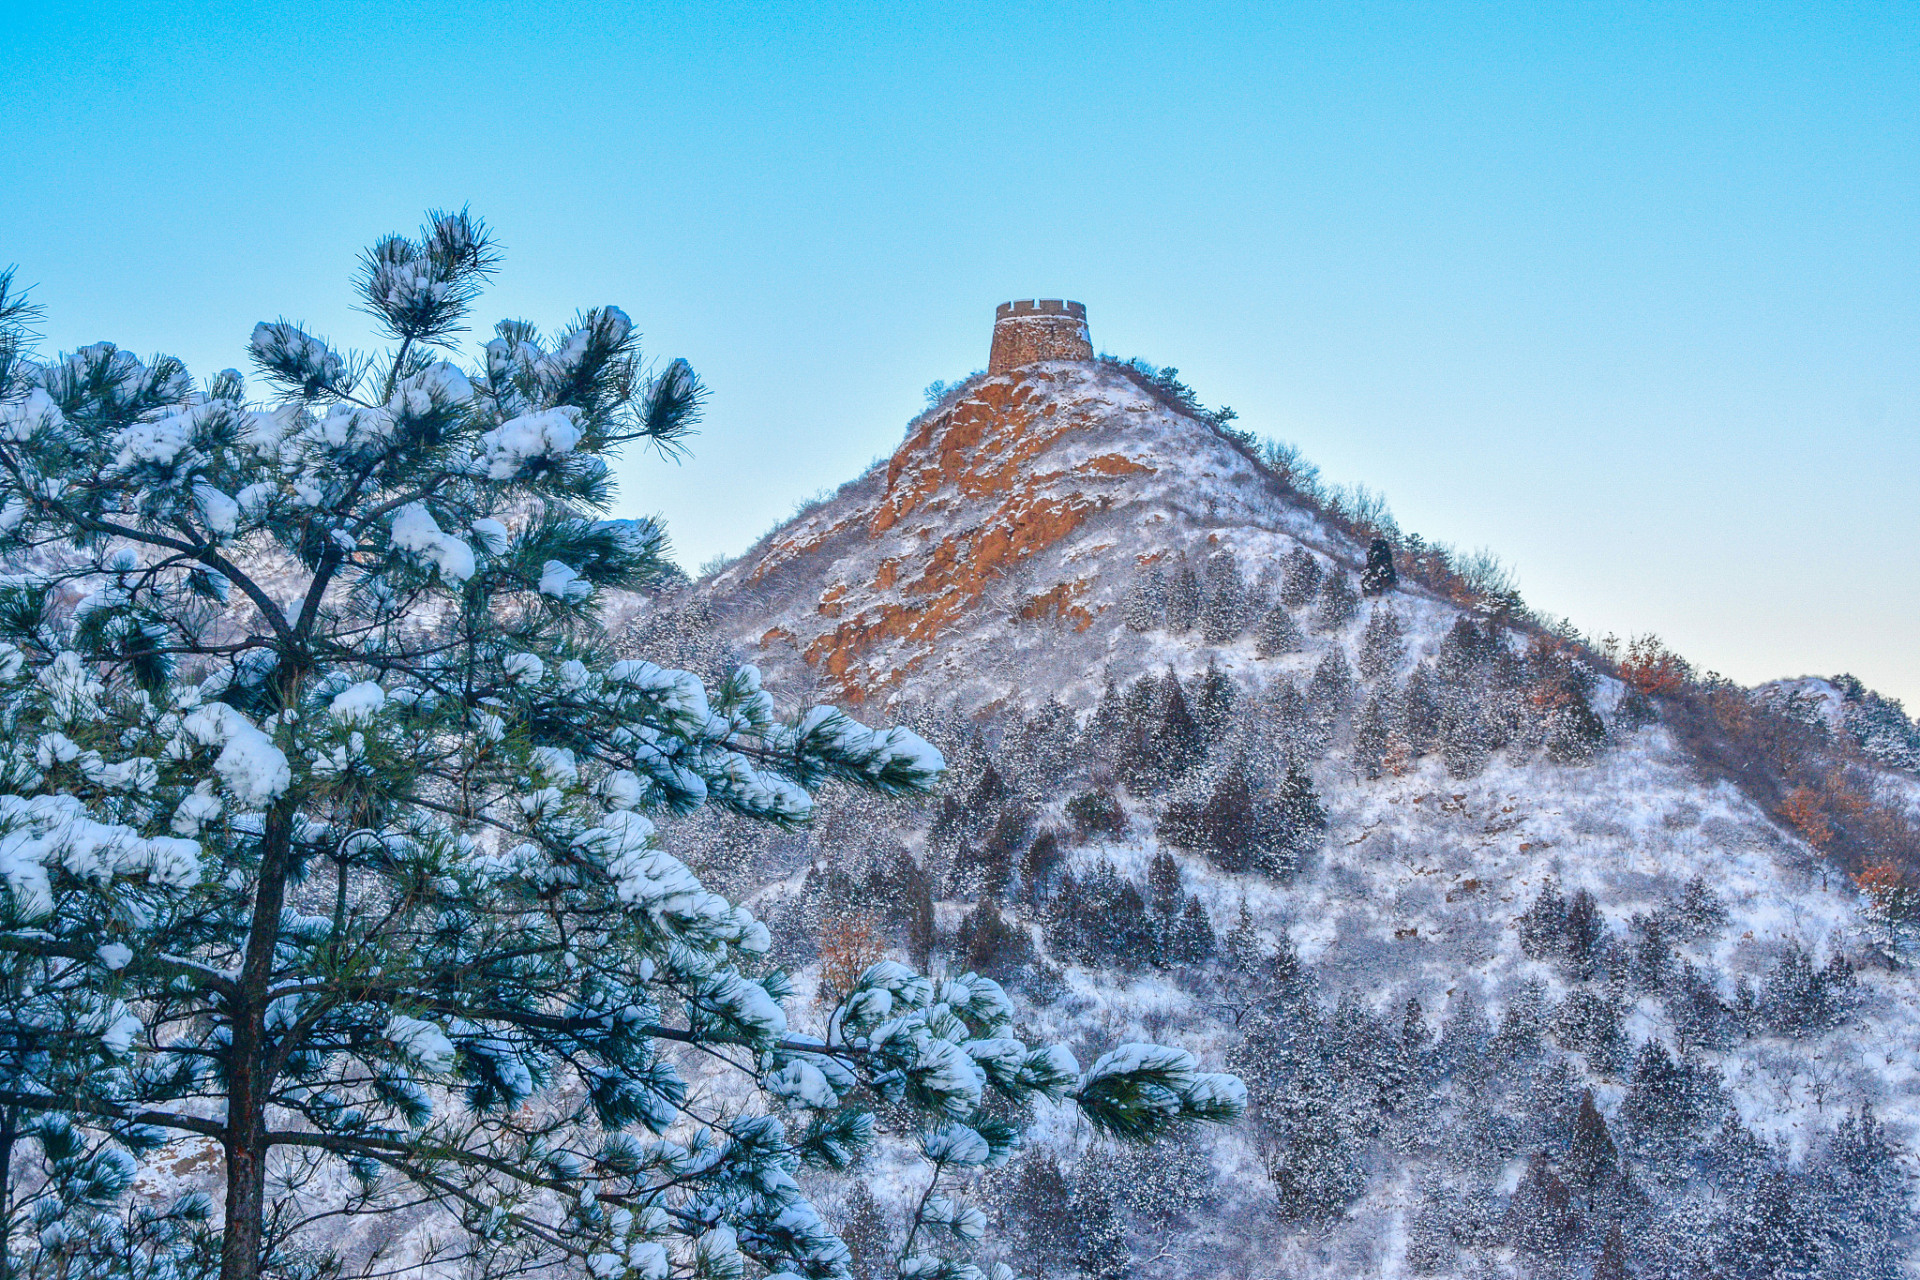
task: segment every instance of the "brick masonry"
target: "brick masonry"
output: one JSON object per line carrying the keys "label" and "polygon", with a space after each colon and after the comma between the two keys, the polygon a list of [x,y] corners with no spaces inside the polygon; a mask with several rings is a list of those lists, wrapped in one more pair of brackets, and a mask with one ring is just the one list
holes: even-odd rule
{"label": "brick masonry", "polygon": [[1014,301],[1001,304],[996,311],[988,371],[995,374],[1044,360],[1092,361],[1094,354],[1087,328],[1085,306],[1079,302],[1051,299]]}

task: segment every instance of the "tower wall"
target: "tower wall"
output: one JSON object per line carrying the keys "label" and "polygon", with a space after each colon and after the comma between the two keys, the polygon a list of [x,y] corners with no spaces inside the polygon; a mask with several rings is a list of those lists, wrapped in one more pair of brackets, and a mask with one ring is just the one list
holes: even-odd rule
{"label": "tower wall", "polygon": [[996,310],[988,372],[997,373],[1034,363],[1049,360],[1088,361],[1095,359],[1087,327],[1085,306],[1079,302],[1051,299],[1014,301],[1001,304]]}

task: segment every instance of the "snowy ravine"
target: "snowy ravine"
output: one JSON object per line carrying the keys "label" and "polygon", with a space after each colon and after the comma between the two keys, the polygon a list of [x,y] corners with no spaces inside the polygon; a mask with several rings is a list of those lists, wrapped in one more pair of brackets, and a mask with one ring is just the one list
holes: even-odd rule
{"label": "snowy ravine", "polygon": [[[1173,1038],[1220,1062],[1265,1054],[1273,1067],[1269,1111],[1203,1143],[1203,1186],[1166,1189],[1174,1208],[1122,1207],[1126,1247],[1075,1263],[1085,1275],[1234,1276],[1901,1274],[1914,1243],[1899,1223],[1869,1258],[1838,1210],[1843,1127],[1870,1105],[1906,1174],[1920,1171],[1920,992],[1910,972],[1878,961],[1854,885],[1728,783],[1707,780],[1666,726],[1622,714],[1623,686],[1599,675],[1588,693],[1606,736],[1589,757],[1556,764],[1537,740],[1509,743],[1466,770],[1433,749],[1369,777],[1354,738],[1367,699],[1446,659],[1447,638],[1469,609],[1404,582],[1323,629],[1311,601],[1298,607],[1299,648],[1260,657],[1259,610],[1275,607],[1285,563],[1304,546],[1321,569],[1359,575],[1367,553],[1298,503],[1241,448],[1114,365],[1058,363],[967,381],[913,423],[899,451],[635,624],[652,648],[679,642],[685,663],[755,661],[773,686],[922,726],[956,763],[948,794],[962,804],[990,765],[1011,794],[981,820],[1026,805],[1011,880],[982,889],[970,862],[993,836],[942,833],[938,811],[897,820],[853,805],[803,838],[757,839],[699,824],[668,830],[669,844],[750,895],[807,990],[820,980],[821,942],[851,914],[880,922],[893,951],[930,942],[935,966],[963,960],[986,897],[1019,935],[1006,979],[1035,1011],[1024,1033],[1093,1054],[1129,1039]],[[1270,771],[1303,757],[1328,821],[1292,876],[1240,871],[1155,835],[1170,803],[1200,797],[1237,754]],[[1216,935],[1210,958],[1163,964],[1066,953],[1042,876],[1095,876],[1102,862],[1143,888],[1164,849]],[[1238,710],[1202,763],[1165,788],[1132,787],[1086,747],[1104,690],[1170,671],[1197,690],[1210,664],[1233,684]],[[1353,1191],[1328,1211],[1292,1212],[1277,1197],[1274,1168],[1306,1159],[1313,1125],[1277,1118],[1298,1095],[1350,1112],[1358,1080],[1390,1057],[1414,1082],[1341,1132]],[[1303,753],[1283,745],[1282,685],[1308,686],[1335,648],[1357,662],[1371,617],[1384,610],[1400,621],[1403,650],[1328,717],[1324,743]],[[1141,577],[1216,563],[1226,551],[1253,605],[1232,636],[1137,616]],[[1274,972],[1275,949],[1298,956],[1325,1026],[1391,1028],[1386,1054],[1321,1092]],[[1706,1101],[1681,1145],[1663,1148],[1646,1111],[1649,1043],[1684,1058]],[[1569,954],[1528,938],[1524,916],[1543,896],[1568,904],[1585,891],[1597,907],[1597,933]],[[1083,1185],[1126,1160],[1062,1120],[1049,1139]],[[916,944],[887,876],[909,856],[933,897],[932,937]],[[1612,1142],[1611,1173],[1586,1171],[1579,1103],[1587,1090]],[[1064,765],[1033,747],[1033,722],[1054,701],[1070,712]],[[1089,831],[1066,803],[1096,790],[1118,797],[1123,828]],[[1610,998],[1620,1039],[1582,1048],[1574,1011]],[[865,1177],[886,1222],[918,1189],[881,1167]],[[1801,1026],[1780,1010],[1804,968],[1827,1012]],[[1527,1225],[1540,1186],[1569,1197],[1547,1235]],[[1064,861],[1051,871],[1022,869],[1035,833],[1058,838]],[[1725,1126],[1728,1112],[1765,1150],[1748,1160]]]}

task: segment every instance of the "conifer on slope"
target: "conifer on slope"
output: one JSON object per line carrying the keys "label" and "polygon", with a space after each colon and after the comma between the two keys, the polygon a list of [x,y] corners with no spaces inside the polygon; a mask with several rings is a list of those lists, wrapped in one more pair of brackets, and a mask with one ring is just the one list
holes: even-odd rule
{"label": "conifer on slope", "polygon": [[[434,215],[418,239],[387,237],[365,257],[360,296],[393,345],[371,364],[346,358],[290,323],[259,324],[250,350],[277,401],[260,406],[231,371],[196,391],[175,359],[145,364],[104,342],[40,366],[19,358],[26,316],[0,305],[0,554],[58,566],[5,582],[0,607],[0,815],[9,836],[0,873],[0,1101],[33,1139],[21,1157],[53,1184],[36,1269],[70,1271],[70,1245],[110,1255],[133,1154],[180,1134],[219,1144],[227,1181],[217,1251],[222,1280],[300,1270],[302,1241],[268,1233],[267,1181],[296,1154],[337,1163],[372,1192],[383,1179],[450,1210],[502,1264],[563,1265],[599,1276],[738,1275],[743,1255],[773,1274],[840,1280],[850,1255],[793,1180],[801,1166],[845,1167],[872,1138],[862,1096],[906,1107],[934,1183],[1004,1160],[1019,1135],[990,1100],[1073,1099],[1097,1130],[1132,1138],[1239,1112],[1241,1087],[1173,1048],[1125,1044],[1083,1071],[1063,1047],[1028,1047],[1008,1035],[1012,1010],[997,984],[967,973],[936,983],[892,962],[872,966],[834,1008],[826,1041],[790,1034],[766,928],[653,845],[648,814],[716,807],[785,827],[808,821],[812,787],[829,779],[890,795],[926,789],[945,768],[941,754],[906,730],[872,731],[823,706],[782,722],[752,667],[714,683],[640,659],[616,660],[596,618],[599,599],[665,572],[664,535],[652,522],[600,519],[613,493],[606,457],[625,443],[675,444],[696,420],[702,389],[684,361],[647,375],[626,315],[597,307],[548,340],[523,321],[503,322],[478,367],[460,368],[445,350],[497,260],[482,226],[465,214]],[[980,1216],[929,1188],[903,1244],[921,1275],[965,1275],[938,1240],[971,1240]],[[729,1053],[755,1106],[694,1111],[667,1045]],[[154,1275],[188,1275],[200,1259],[187,1232],[164,1257],[118,1258]]]}

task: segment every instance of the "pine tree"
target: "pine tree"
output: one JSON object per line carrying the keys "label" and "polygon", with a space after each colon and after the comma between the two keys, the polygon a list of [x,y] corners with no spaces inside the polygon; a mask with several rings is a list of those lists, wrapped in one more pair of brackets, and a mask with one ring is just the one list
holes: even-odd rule
{"label": "pine tree", "polygon": [[1545,985],[1537,978],[1528,978],[1514,991],[1502,1012],[1496,1040],[1496,1049],[1500,1056],[1510,1061],[1526,1061],[1541,1049],[1547,1025],[1547,993]]}
{"label": "pine tree", "polygon": [[1851,1274],[1867,1280],[1890,1280],[1901,1273],[1906,1250],[1901,1246],[1915,1222],[1907,1194],[1911,1180],[1870,1105],[1842,1118],[1819,1161],[1817,1176],[1830,1223],[1826,1247],[1830,1275]]}
{"label": "pine tree", "polygon": [[1231,552],[1223,551],[1210,558],[1207,564],[1203,603],[1200,620],[1203,638],[1208,644],[1230,644],[1243,633],[1247,624],[1246,591],[1237,561]]}
{"label": "pine tree", "polygon": [[1267,865],[1260,867],[1275,875],[1292,874],[1305,856],[1318,847],[1327,830],[1328,816],[1310,777],[1297,766],[1290,766],[1276,798],[1274,819],[1278,833],[1273,852],[1261,851]]}
{"label": "pine tree", "polygon": [[1649,1040],[1637,1054],[1620,1112],[1637,1153],[1662,1177],[1682,1175],[1681,1162],[1691,1155],[1701,1132],[1721,1107],[1720,1089],[1706,1076],[1710,1069],[1694,1062],[1677,1062],[1658,1041]]}
{"label": "pine tree", "polygon": [[1358,666],[1361,675],[1371,681],[1380,680],[1394,673],[1405,656],[1403,628],[1396,612],[1379,604],[1371,609],[1362,637]]}
{"label": "pine tree", "polygon": [[1447,1011],[1435,1049],[1436,1056],[1443,1070],[1454,1073],[1471,1073],[1479,1069],[1484,1059],[1492,1034],[1481,993],[1474,982],[1464,983]]}
{"label": "pine tree", "polygon": [[1585,1054],[1591,1066],[1598,1072],[1612,1074],[1624,1066],[1626,1043],[1621,1027],[1621,1007],[1612,996],[1581,987],[1571,991],[1556,1009],[1553,1024],[1554,1037],[1562,1047]]}
{"label": "pine tree", "polygon": [[1256,654],[1262,658],[1270,658],[1298,651],[1303,647],[1304,638],[1288,607],[1284,604],[1276,604],[1262,615],[1256,627],[1255,638]]}
{"label": "pine tree", "polygon": [[1315,598],[1314,627],[1323,632],[1339,631],[1351,623],[1358,610],[1359,598],[1351,579],[1345,570],[1336,567],[1328,573]]}
{"label": "pine tree", "polygon": [[1126,700],[1122,696],[1114,678],[1108,674],[1101,696],[1088,720],[1081,751],[1091,760],[1109,765],[1117,765],[1129,740],[1130,727]]}
{"label": "pine tree", "polygon": [[1166,627],[1172,634],[1181,635],[1191,631],[1200,612],[1202,599],[1199,581],[1186,557],[1181,555],[1167,581],[1165,608]]}
{"label": "pine tree", "polygon": [[[812,817],[811,787],[828,780],[889,795],[925,790],[945,769],[941,755],[905,728],[875,732],[824,706],[782,723],[752,667],[716,683],[615,653],[596,612],[607,591],[642,588],[665,573],[664,536],[652,522],[599,519],[614,494],[607,457],[627,443],[675,444],[697,418],[703,392],[684,361],[647,377],[626,315],[597,307],[549,338],[507,321],[475,367],[456,367],[449,344],[498,259],[482,227],[464,213],[434,216],[418,239],[384,238],[365,256],[359,296],[393,345],[372,360],[347,359],[287,322],[258,325],[250,351],[276,402],[251,404],[233,372],[195,390],[179,362],[97,345],[43,364],[0,359],[0,555],[48,567],[0,586],[0,719],[9,864],[0,898],[0,1082],[38,1146],[12,1153],[74,1201],[121,1202],[133,1153],[180,1134],[212,1138],[224,1157],[219,1274],[247,1280],[286,1261],[267,1255],[268,1182],[293,1159],[321,1161],[486,1232],[486,1249],[534,1268],[654,1273],[702,1237],[707,1270],[841,1274],[847,1252],[790,1176],[802,1165],[846,1167],[873,1133],[854,1096],[902,1104],[937,1181],[1001,1160],[1019,1134],[986,1108],[1042,1095],[1074,1099],[1097,1130],[1132,1137],[1236,1113],[1238,1086],[1175,1050],[1134,1048],[1080,1072],[1065,1049],[1020,1045],[999,986],[966,974],[938,986],[896,963],[873,965],[832,1013],[832,1042],[787,1036],[785,977],[765,964],[769,931],[657,847],[648,815],[714,808],[791,829]],[[682,1109],[688,1091],[663,1043],[728,1049],[754,1102],[719,1113]],[[883,1017],[900,1033],[884,1047],[856,1049]],[[982,1041],[990,1067],[952,1071]],[[909,1233],[940,1213],[930,1196]]]}
{"label": "pine tree", "polygon": [[1375,537],[1370,542],[1365,565],[1361,577],[1361,588],[1368,597],[1381,595],[1395,587],[1398,582],[1398,576],[1394,563],[1392,548],[1385,538]]}
{"label": "pine tree", "polygon": [[1217,949],[1216,935],[1205,907],[1198,898],[1187,896],[1171,935],[1171,954],[1178,964],[1202,964],[1213,957]]}
{"label": "pine tree", "polygon": [[983,898],[962,920],[956,935],[956,943],[965,969],[1002,982],[1012,977],[1034,958],[1032,941],[1025,927],[1004,917],[991,898]]}
{"label": "pine tree", "polygon": [[1411,672],[1402,691],[1402,710],[1406,736],[1412,751],[1417,755],[1428,754],[1439,744],[1442,724],[1442,710],[1434,693],[1431,668],[1422,663]]}
{"label": "pine tree", "polygon": [[1194,678],[1188,700],[1194,719],[1208,744],[1218,742],[1231,726],[1237,695],[1236,687],[1210,655],[1206,669]]}
{"label": "pine tree", "polygon": [[1355,724],[1352,752],[1354,763],[1368,779],[1378,779],[1385,771],[1388,754],[1391,747],[1396,719],[1394,690],[1390,686],[1376,690],[1370,695]]}
{"label": "pine tree", "polygon": [[1037,901],[1044,897],[1056,872],[1064,862],[1065,854],[1061,848],[1058,833],[1050,827],[1039,832],[1023,856],[1019,869],[1022,886],[1028,898]]}
{"label": "pine tree", "polygon": [[1087,1280],[1119,1280],[1127,1274],[1131,1261],[1125,1224],[1118,1198],[1105,1178],[1093,1171],[1083,1170],[1075,1180],[1071,1207],[1077,1226],[1078,1246],[1074,1260],[1080,1275]]}
{"label": "pine tree", "polygon": [[1533,904],[1519,917],[1518,930],[1522,953],[1533,960],[1546,959],[1564,954],[1566,945],[1567,909],[1565,900],[1559,891],[1557,879],[1548,876]]}
{"label": "pine tree", "polygon": [[1461,1208],[1457,1196],[1435,1180],[1430,1178],[1422,1187],[1418,1204],[1408,1220],[1405,1261],[1408,1267],[1417,1274],[1430,1274],[1452,1270],[1460,1253],[1454,1232],[1461,1219]]}
{"label": "pine tree", "polygon": [[1150,631],[1160,625],[1165,615],[1167,589],[1164,574],[1156,564],[1137,572],[1129,589],[1123,608],[1123,618],[1129,628],[1138,632]]}
{"label": "pine tree", "polygon": [[1302,546],[1296,545],[1283,562],[1283,575],[1280,597],[1283,604],[1295,608],[1302,607],[1314,599],[1320,589],[1324,573],[1318,558]]}
{"label": "pine tree", "polygon": [[893,1244],[892,1235],[884,1211],[864,1179],[856,1178],[851,1181],[842,1207],[840,1235],[849,1252],[848,1269],[850,1280],[883,1280],[892,1273]]}
{"label": "pine tree", "polygon": [[1170,926],[1182,908],[1185,898],[1179,866],[1169,851],[1163,848],[1156,850],[1149,862],[1145,897],[1148,909],[1164,929]]}
{"label": "pine tree", "polygon": [[1256,972],[1262,960],[1262,950],[1258,933],[1244,897],[1240,902],[1234,925],[1229,931],[1225,944],[1227,963],[1235,972],[1250,975]]}
{"label": "pine tree", "polygon": [[1627,1266],[1625,1241],[1619,1221],[1609,1224],[1593,1273],[1593,1280],[1632,1280],[1632,1273]]}
{"label": "pine tree", "polygon": [[1350,708],[1355,689],[1355,681],[1343,647],[1336,644],[1329,649],[1316,666],[1306,689],[1306,699],[1310,712],[1328,734]]}
{"label": "pine tree", "polygon": [[1604,1120],[1594,1102],[1592,1091],[1588,1088],[1583,1093],[1566,1159],[1566,1168],[1573,1185],[1585,1192],[1592,1193],[1619,1171],[1618,1152]]}
{"label": "pine tree", "polygon": [[1075,1181],[1051,1151],[1037,1149],[1022,1155],[1011,1167],[1002,1204],[1002,1222],[1015,1247],[1010,1254],[1017,1274],[1027,1280],[1055,1280],[1075,1268],[1081,1248],[1083,1227],[1075,1206]]}
{"label": "pine tree", "polygon": [[1430,1038],[1423,1009],[1419,1000],[1410,996],[1403,1007],[1401,1037],[1403,1048],[1412,1053],[1423,1053],[1428,1046]]}
{"label": "pine tree", "polygon": [[1152,790],[1178,780],[1204,760],[1208,744],[1205,734],[1192,714],[1177,678],[1169,671],[1161,683],[1162,700],[1157,717],[1142,742],[1130,774],[1130,785],[1137,781],[1143,790]]}
{"label": "pine tree", "polygon": [[1508,1211],[1508,1238],[1520,1251],[1554,1261],[1565,1260],[1578,1225],[1578,1217],[1568,1188],[1555,1172],[1544,1153],[1531,1157],[1526,1175],[1514,1192]]}

